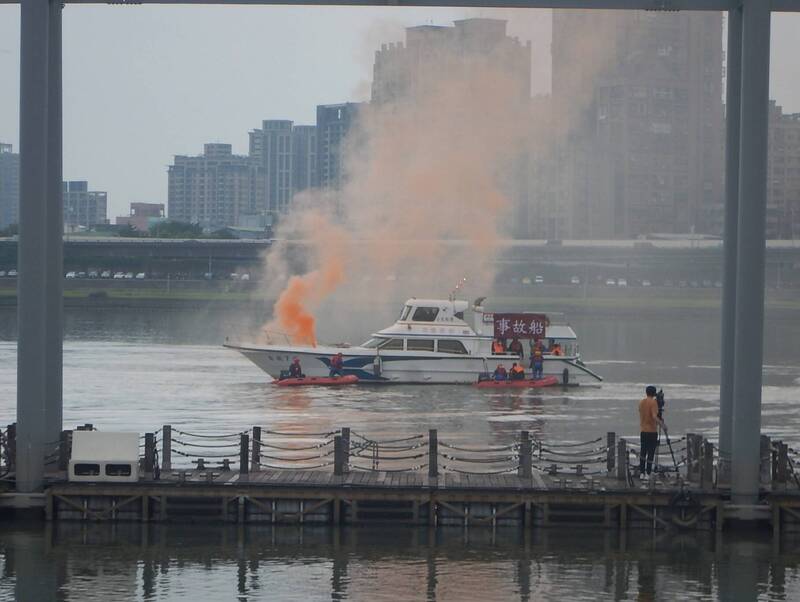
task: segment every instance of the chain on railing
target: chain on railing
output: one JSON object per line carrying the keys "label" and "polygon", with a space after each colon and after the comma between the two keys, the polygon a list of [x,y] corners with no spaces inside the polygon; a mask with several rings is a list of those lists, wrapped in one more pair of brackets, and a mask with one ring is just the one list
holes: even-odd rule
{"label": "chain on railing", "polygon": [[[393,463],[424,458],[429,455],[427,451],[416,452],[425,448],[429,445],[422,434],[382,440],[373,439],[351,430],[349,443],[348,468],[365,471],[395,472],[414,471],[427,467],[427,463],[418,462],[410,466],[400,466]],[[371,465],[367,466],[355,460],[368,460]],[[388,463],[388,467],[381,467],[382,463]]]}

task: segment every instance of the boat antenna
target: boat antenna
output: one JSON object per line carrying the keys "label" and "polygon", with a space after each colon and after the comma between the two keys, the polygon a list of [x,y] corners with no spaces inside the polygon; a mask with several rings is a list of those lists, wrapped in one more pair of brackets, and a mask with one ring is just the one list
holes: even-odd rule
{"label": "boat antenna", "polygon": [[456,293],[465,285],[467,281],[467,277],[462,277],[460,281],[459,281],[451,292],[449,296],[449,301],[454,301]]}

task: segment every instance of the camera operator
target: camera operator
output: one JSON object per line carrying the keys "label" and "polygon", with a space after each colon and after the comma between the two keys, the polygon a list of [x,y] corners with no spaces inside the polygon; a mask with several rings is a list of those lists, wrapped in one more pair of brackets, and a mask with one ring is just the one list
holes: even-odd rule
{"label": "camera operator", "polygon": [[650,477],[656,448],[658,443],[658,427],[659,424],[666,435],[667,427],[661,416],[662,412],[657,397],[656,386],[646,386],[646,397],[639,402],[640,432],[640,442],[641,446],[640,457],[640,478],[646,481]]}

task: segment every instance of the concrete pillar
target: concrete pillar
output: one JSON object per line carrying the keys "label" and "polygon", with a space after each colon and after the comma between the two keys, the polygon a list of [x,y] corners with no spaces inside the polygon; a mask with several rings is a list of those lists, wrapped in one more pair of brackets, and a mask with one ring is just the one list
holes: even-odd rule
{"label": "concrete pillar", "polygon": [[46,262],[45,266],[46,292],[46,312],[44,357],[46,374],[45,389],[45,409],[46,413],[45,442],[57,440],[63,428],[62,382],[63,316],[63,255],[62,146],[62,5],[60,0],[50,0],[49,9],[48,80],[47,206],[46,221]]}
{"label": "concrete pillar", "polygon": [[736,283],[748,283],[736,288],[733,409],[732,458],[732,499],[735,504],[754,504],[758,501],[763,344],[765,241],[770,33],[770,8],[767,0],[744,0],[742,26],[742,74],[741,91],[739,209]]}
{"label": "concrete pillar", "polygon": [[738,7],[728,11],[726,114],[725,199],[723,290],[721,313],[720,398],[719,435],[719,481],[727,483],[730,478],[730,467],[733,418],[734,356],[735,334],[736,276],[739,197],[739,171],[741,67],[742,11]]}
{"label": "concrete pillar", "polygon": [[20,134],[20,194],[18,264],[18,324],[17,413],[18,427],[17,491],[32,492],[42,489],[44,470],[44,448],[46,425],[46,375],[45,354],[46,309],[47,175],[48,83],[49,4],[47,0],[21,0]]}

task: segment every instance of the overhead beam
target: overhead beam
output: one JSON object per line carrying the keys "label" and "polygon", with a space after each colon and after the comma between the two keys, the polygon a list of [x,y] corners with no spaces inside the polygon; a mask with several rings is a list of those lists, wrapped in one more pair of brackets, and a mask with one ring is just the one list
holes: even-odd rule
{"label": "overhead beam", "polygon": [[[105,2],[97,0],[64,0],[64,4],[153,5],[241,5],[324,6],[387,7],[440,7],[517,8],[580,9],[642,10],[661,11],[727,11],[739,5],[737,0],[143,0],[131,1]],[[781,10],[800,10],[800,0],[774,0],[782,5],[795,6]],[[0,0],[0,4],[19,4],[19,0]]]}

